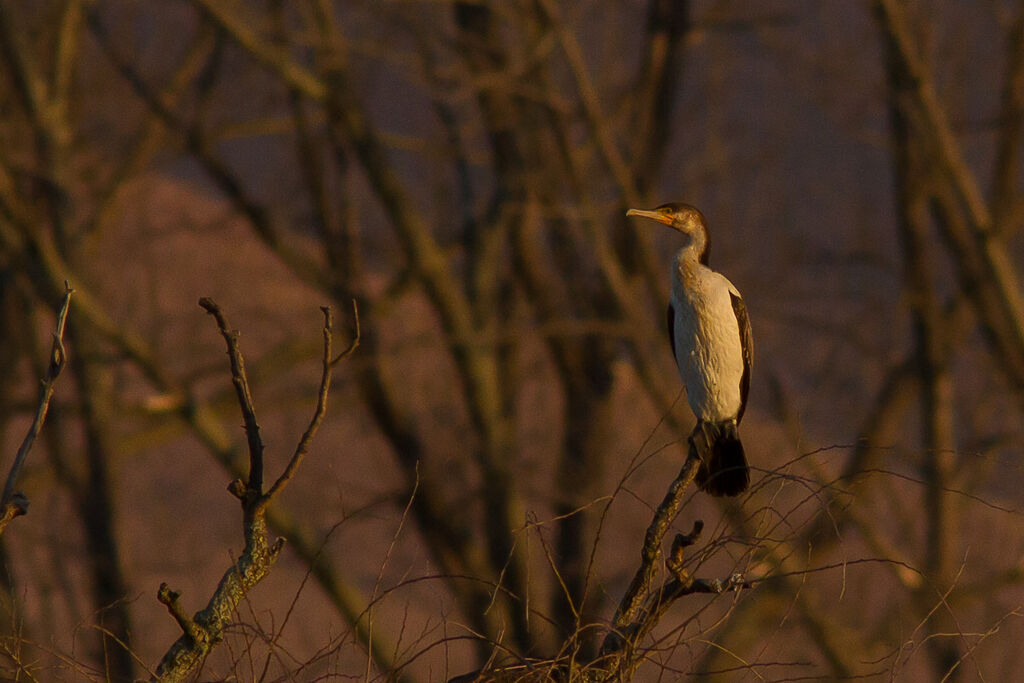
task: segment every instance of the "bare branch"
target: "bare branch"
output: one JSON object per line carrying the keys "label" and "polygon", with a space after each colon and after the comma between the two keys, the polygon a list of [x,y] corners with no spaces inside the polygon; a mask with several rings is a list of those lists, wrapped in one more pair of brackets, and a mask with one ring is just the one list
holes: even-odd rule
{"label": "bare branch", "polygon": [[621,646],[621,631],[631,624],[637,622],[640,610],[650,591],[658,566],[658,560],[661,556],[661,544],[677,514],[687,488],[693,481],[700,463],[700,459],[690,437],[689,455],[676,478],[670,486],[662,502],[659,506],[647,530],[641,552],[641,564],[620,603],[613,621],[614,631],[608,635],[601,649],[606,652],[617,649]]}
{"label": "bare branch", "polygon": [[53,84],[54,98],[57,102],[66,103],[70,100],[70,91],[80,43],[82,18],[82,0],[69,0],[64,7],[60,20],[59,38],[54,47],[55,56],[53,60],[51,80]]}
{"label": "bare branch", "polygon": [[[238,332],[231,329],[219,306],[212,299],[202,298],[199,304],[215,318],[219,329],[227,344],[233,384],[244,416],[250,449],[249,485],[245,486],[240,480],[233,481],[228,488],[242,503],[245,544],[242,554],[225,572],[206,607],[189,619],[178,601],[180,595],[165,584],[161,586],[158,597],[182,628],[183,634],[166,653],[159,664],[154,680],[169,681],[187,680],[197,671],[213,647],[222,639],[239,603],[251,589],[265,577],[283,549],[284,538],[269,542],[266,514],[268,503],[292,478],[323,418],[333,366],[331,355],[332,320],[329,309],[325,309],[323,371],[317,407],[312,421],[284,472],[266,495],[261,493],[263,469],[263,448],[245,370],[244,359],[238,345]],[[345,353],[333,360],[339,360],[355,349],[359,333]]]}
{"label": "bare branch", "polygon": [[247,52],[278,76],[291,87],[316,101],[324,101],[328,89],[317,76],[295,61],[280,47],[262,39],[246,22],[231,10],[225,7],[226,3],[207,0],[193,0],[192,4],[226,32]]}
{"label": "bare branch", "polygon": [[251,495],[262,496],[263,476],[263,456],[264,446],[259,432],[260,428],[256,417],[244,364],[244,360],[238,345],[238,330],[232,330],[218,305],[211,298],[201,298],[198,304],[215,318],[219,329],[227,344],[233,382],[243,416],[250,457],[250,469],[247,487]]}
{"label": "bare branch", "polygon": [[12,519],[27,513],[28,501],[24,494],[15,491],[22,468],[45,421],[54,389],[55,381],[66,364],[67,356],[63,341],[64,330],[71,297],[74,290],[65,281],[65,294],[58,313],[49,365],[41,385],[35,417],[18,450],[8,475],[0,502],[0,535]]}
{"label": "bare branch", "polygon": [[183,632],[195,641],[203,639],[205,632],[197,625],[193,619],[186,614],[180,603],[180,592],[171,590],[167,583],[161,583],[157,594],[157,598],[159,602],[167,607],[168,611],[177,622],[181,628]]}
{"label": "bare branch", "polygon": [[[558,40],[574,78],[584,114],[599,155],[615,182],[621,197],[627,206],[634,206],[642,203],[641,193],[635,181],[634,175],[625,161],[611,131],[611,126],[601,108],[599,96],[588,71],[581,46],[559,15],[557,6],[550,0],[539,0],[538,5]],[[653,303],[660,309],[663,283],[660,277],[657,258],[651,240],[650,232],[633,228],[632,233],[642,263],[642,275],[647,285]]]}
{"label": "bare branch", "polygon": [[311,422],[301,438],[296,450],[284,471],[263,497],[264,504],[273,499],[289,482],[308,451],[308,447],[322,422],[326,409],[333,368],[342,360],[353,353],[359,343],[360,331],[357,305],[353,299],[353,310],[355,318],[355,333],[352,341],[347,349],[332,360],[332,350],[333,318],[329,307],[322,307],[325,321],[323,330],[324,344],[322,360],[322,374],[317,403]]}
{"label": "bare branch", "polygon": [[633,172],[638,190],[643,194],[652,186],[662,165],[672,134],[672,115],[678,92],[682,85],[680,76],[684,65],[685,39],[691,28],[691,3],[687,0],[653,0],[649,3],[643,56],[636,74],[635,99],[637,103],[633,159]]}
{"label": "bare branch", "polygon": [[300,278],[321,289],[326,287],[324,275],[321,268],[304,256],[301,251],[290,247],[282,237],[283,230],[266,206],[248,192],[242,180],[216,152],[213,139],[201,125],[188,121],[174,107],[172,93],[156,91],[146,82],[133,60],[120,54],[115,38],[110,36],[97,12],[91,9],[86,16],[93,35],[111,63],[167,129],[180,136],[190,151],[216,182],[218,186],[235,207],[250,223],[259,238],[271,248]]}

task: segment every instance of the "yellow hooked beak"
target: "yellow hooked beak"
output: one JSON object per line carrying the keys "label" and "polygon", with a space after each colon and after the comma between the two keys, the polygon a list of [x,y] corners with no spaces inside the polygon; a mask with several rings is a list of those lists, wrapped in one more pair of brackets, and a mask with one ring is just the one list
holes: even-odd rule
{"label": "yellow hooked beak", "polygon": [[634,216],[648,218],[672,227],[673,222],[673,217],[668,213],[656,210],[630,209],[625,213],[629,217]]}

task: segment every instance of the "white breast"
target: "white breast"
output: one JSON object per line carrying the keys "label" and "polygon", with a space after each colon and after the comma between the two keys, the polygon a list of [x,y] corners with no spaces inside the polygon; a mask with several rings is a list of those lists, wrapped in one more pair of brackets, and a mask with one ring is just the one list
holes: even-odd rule
{"label": "white breast", "polygon": [[675,352],[678,368],[687,390],[688,401],[695,415],[704,421],[719,421],[736,418],[741,406],[741,382],[744,366],[739,327],[730,294],[740,295],[735,287],[723,276],[702,265],[684,267],[680,264],[674,269],[671,299],[675,314],[674,324]]}

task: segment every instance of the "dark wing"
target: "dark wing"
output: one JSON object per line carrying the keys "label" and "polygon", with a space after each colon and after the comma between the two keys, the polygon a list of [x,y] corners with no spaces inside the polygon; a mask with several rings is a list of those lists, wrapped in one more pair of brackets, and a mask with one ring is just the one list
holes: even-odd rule
{"label": "dark wing", "polygon": [[749,389],[750,375],[753,358],[753,348],[751,328],[746,308],[741,297],[736,292],[730,292],[731,304],[738,323],[744,368],[740,383],[741,405],[737,417],[737,425],[741,420],[745,410]]}
{"label": "dark wing", "polygon": [[678,364],[678,360],[676,357],[675,332],[675,312],[672,303],[670,302],[667,308],[667,327],[670,345],[674,357]]}

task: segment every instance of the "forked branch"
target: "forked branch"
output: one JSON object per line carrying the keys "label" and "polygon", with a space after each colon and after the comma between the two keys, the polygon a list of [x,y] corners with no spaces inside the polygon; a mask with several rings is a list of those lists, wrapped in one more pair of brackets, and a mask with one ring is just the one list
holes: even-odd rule
{"label": "forked branch", "polygon": [[169,649],[158,666],[155,679],[166,681],[180,681],[192,676],[212,649],[222,638],[240,601],[268,572],[283,548],[284,538],[270,542],[267,531],[266,508],[293,477],[320,425],[325,413],[333,368],[356,349],[359,341],[358,309],[354,309],[355,335],[348,348],[335,358],[332,354],[333,322],[330,310],[324,306],[322,370],[317,403],[313,417],[284,471],[266,493],[262,492],[264,450],[236,330],[231,328],[219,306],[211,298],[200,299],[200,305],[214,317],[227,346],[233,383],[243,415],[250,456],[250,470],[247,483],[237,479],[229,484],[229,491],[241,501],[245,546],[239,558],[226,571],[206,607],[189,619],[179,601],[179,593],[162,584],[157,597],[182,628],[183,634]]}
{"label": "forked branch", "polygon": [[695,594],[719,594],[753,587],[741,574],[735,573],[725,579],[705,579],[693,577],[685,568],[684,549],[696,543],[703,529],[703,522],[697,519],[690,534],[677,534],[673,542],[671,553],[664,563],[672,577],[655,590],[651,590],[651,583],[647,582],[644,592],[637,594],[637,604],[632,613],[632,619],[627,622],[622,614],[616,624],[616,629],[608,634],[602,647],[603,660],[599,662],[599,670],[608,675],[604,680],[631,680],[634,673],[645,657],[644,652],[636,646],[652,631],[675,601],[683,596]]}

